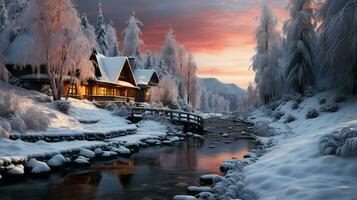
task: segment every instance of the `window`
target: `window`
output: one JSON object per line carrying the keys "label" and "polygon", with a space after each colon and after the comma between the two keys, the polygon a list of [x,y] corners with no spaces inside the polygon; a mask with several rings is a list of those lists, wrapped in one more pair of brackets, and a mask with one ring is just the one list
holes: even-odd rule
{"label": "window", "polygon": [[107,93],[107,88],[103,87],[99,87],[99,95],[106,95]]}
{"label": "window", "polygon": [[76,84],[72,84],[69,89],[69,94],[72,95],[77,95],[77,89]]}

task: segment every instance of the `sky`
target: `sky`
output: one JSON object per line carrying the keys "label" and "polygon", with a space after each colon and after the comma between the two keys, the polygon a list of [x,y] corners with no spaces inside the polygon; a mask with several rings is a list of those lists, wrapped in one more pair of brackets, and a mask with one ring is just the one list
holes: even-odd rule
{"label": "sky", "polygon": [[[243,88],[247,87],[249,83],[254,81],[254,72],[250,70],[251,60],[255,53],[255,45],[254,32],[258,24],[260,0],[102,0],[104,16],[107,23],[113,22],[118,34],[121,44],[122,38],[121,32],[125,29],[125,22],[134,11],[137,18],[141,20],[144,25],[142,29],[145,47],[158,52],[163,45],[164,37],[171,25],[175,30],[176,39],[185,46],[185,48],[194,54],[198,67],[198,77],[214,77],[226,83],[234,83]],[[80,13],[86,13],[91,23],[95,25],[98,11],[99,0],[75,0],[76,6]],[[268,0],[281,26],[288,17],[286,9],[289,0]]]}

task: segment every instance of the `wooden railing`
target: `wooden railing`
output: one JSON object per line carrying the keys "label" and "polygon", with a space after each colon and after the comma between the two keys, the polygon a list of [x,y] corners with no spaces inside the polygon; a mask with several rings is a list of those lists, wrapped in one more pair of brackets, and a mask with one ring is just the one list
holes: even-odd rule
{"label": "wooden railing", "polygon": [[148,115],[156,117],[162,117],[167,119],[173,122],[177,122],[186,125],[186,124],[196,126],[197,129],[202,130],[203,130],[204,126],[204,121],[202,117],[196,114],[187,112],[173,110],[165,109],[160,109],[146,108],[134,107],[136,108],[132,108],[131,118],[132,117],[144,117]]}

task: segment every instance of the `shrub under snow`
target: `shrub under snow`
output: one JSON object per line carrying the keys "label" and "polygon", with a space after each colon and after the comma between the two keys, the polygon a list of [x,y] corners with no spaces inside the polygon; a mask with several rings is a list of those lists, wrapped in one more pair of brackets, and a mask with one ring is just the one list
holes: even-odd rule
{"label": "shrub under snow", "polygon": [[24,133],[26,129],[26,125],[23,119],[17,117],[13,117],[15,118],[11,119],[10,123],[11,127],[11,129],[20,133]]}
{"label": "shrub under snow", "polygon": [[345,128],[341,130],[342,131],[331,133],[333,134],[328,134],[320,138],[319,145],[319,147],[321,154],[326,155],[336,155],[344,157],[352,156],[356,156],[357,154],[357,130],[354,130],[349,128]]}
{"label": "shrub under snow", "polygon": [[15,115],[19,112],[19,106],[21,103],[21,102],[20,98],[15,95],[10,91],[9,93],[3,94],[0,95],[0,117],[4,117],[8,118]]}
{"label": "shrub under snow", "polygon": [[255,125],[255,133],[257,136],[261,136],[266,137],[273,136],[277,134],[276,131],[266,124],[264,123],[259,123]]}
{"label": "shrub under snow", "polygon": [[5,129],[0,126],[0,138],[9,138],[9,132],[5,130]]}
{"label": "shrub under snow", "polygon": [[69,101],[63,100],[58,100],[54,102],[55,105],[58,110],[63,113],[67,114],[71,106]]}
{"label": "shrub under snow", "polygon": [[21,116],[21,118],[25,123],[28,130],[39,131],[45,131],[48,127],[50,123],[50,121],[48,117],[42,112],[33,107],[29,109]]}
{"label": "shrub under snow", "polygon": [[310,109],[306,115],[306,119],[310,119],[317,118],[319,115],[318,111],[315,109]]}

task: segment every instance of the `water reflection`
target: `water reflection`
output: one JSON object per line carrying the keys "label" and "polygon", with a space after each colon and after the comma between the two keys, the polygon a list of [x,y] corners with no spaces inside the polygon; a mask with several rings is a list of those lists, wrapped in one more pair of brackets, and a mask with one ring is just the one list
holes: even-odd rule
{"label": "water reflection", "polygon": [[[187,185],[198,185],[198,179],[202,174],[213,173],[219,173],[219,164],[226,159],[232,159],[232,157],[242,158],[244,154],[254,147],[253,143],[248,141],[240,140],[233,141],[229,144],[224,143],[229,139],[224,139],[219,136],[211,135],[203,143],[196,140],[191,140],[179,143],[174,146],[166,147],[154,147],[143,150],[129,159],[121,158],[114,161],[103,163],[93,165],[90,170],[83,172],[69,172],[65,177],[53,178],[55,175],[49,180],[37,180],[33,182],[26,181],[25,183],[10,185],[5,187],[1,187],[0,199],[18,199],[19,196],[14,196],[15,193],[30,194],[37,199],[66,199],[143,199],[171,199],[174,194],[185,193]],[[216,148],[208,148],[214,144]]]}

